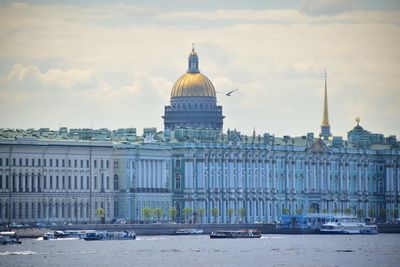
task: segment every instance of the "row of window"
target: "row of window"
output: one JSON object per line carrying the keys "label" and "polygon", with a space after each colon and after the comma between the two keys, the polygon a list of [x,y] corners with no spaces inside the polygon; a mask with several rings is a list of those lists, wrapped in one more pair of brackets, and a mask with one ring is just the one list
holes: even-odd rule
{"label": "row of window", "polygon": [[[75,160],[67,159],[69,160],[61,159],[62,160],[56,159],[30,159],[26,158],[25,161],[21,158],[18,159],[14,158],[12,160],[12,166],[39,167],[73,167],[77,168],[78,166],[82,168],[89,168],[90,164],[89,160],[82,160],[73,159]],[[108,169],[110,167],[109,160],[99,160],[100,169],[104,167]],[[9,166],[9,158],[0,158],[0,166],[3,166],[3,162],[7,166]],[[98,160],[93,160],[94,169],[98,167]]]}
{"label": "row of window", "polygon": [[[21,174],[11,176],[12,180],[10,180],[8,175],[0,175],[0,190],[4,189],[8,190],[12,184],[12,191],[15,192],[19,191],[20,192],[40,192],[43,190],[73,190],[71,189],[80,190],[90,190],[90,178],[88,175],[85,179],[84,176],[49,176],[49,177],[38,174],[36,177],[37,181],[35,181],[34,173],[30,176],[26,173],[25,175]],[[105,190],[110,190],[110,179],[108,175],[105,179],[103,173],[99,182],[97,177],[98,176],[94,176],[93,183],[93,187],[96,191],[98,187],[102,190],[107,189]],[[98,184],[100,181],[100,186]]]}

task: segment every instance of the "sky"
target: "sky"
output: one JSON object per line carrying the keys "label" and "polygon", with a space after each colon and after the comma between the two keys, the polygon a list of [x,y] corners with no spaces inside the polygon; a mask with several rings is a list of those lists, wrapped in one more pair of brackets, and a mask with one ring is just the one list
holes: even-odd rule
{"label": "sky", "polygon": [[[155,127],[162,131],[164,106],[169,104],[170,93],[174,83],[187,70],[187,59],[193,43],[199,56],[201,72],[212,81],[216,89],[218,103],[223,106],[224,129],[235,129],[250,135],[255,128],[257,134],[268,133],[278,135],[300,136],[310,132],[319,133],[323,111],[324,76],[327,70],[328,82],[329,118],[333,135],[347,137],[347,132],[356,125],[354,117],[361,117],[360,125],[372,132],[400,136],[400,1],[339,0],[267,1],[154,1],[83,1],[64,1],[0,1],[0,128],[46,128],[57,129],[64,126],[70,128],[107,128],[112,129],[136,127],[140,134],[144,127]],[[228,97],[222,92],[239,89]]]}

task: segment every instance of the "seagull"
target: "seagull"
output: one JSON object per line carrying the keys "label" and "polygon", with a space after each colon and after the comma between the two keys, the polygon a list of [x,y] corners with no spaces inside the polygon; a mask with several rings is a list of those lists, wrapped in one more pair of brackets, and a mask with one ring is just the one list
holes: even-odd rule
{"label": "seagull", "polygon": [[230,90],[227,94],[226,92],[226,96],[231,96],[232,93],[240,89],[235,89],[231,91]]}

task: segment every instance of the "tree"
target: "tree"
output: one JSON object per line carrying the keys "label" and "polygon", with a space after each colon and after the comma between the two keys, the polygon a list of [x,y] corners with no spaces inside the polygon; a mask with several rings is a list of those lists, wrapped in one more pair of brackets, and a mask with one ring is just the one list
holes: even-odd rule
{"label": "tree", "polygon": [[232,216],[234,213],[234,209],[232,208],[228,208],[227,211],[227,216],[229,217],[229,221],[231,224],[232,220]]}
{"label": "tree", "polygon": [[341,211],[337,208],[335,208],[334,210],[333,208],[333,213],[336,214],[340,212]]}
{"label": "tree", "polygon": [[170,207],[168,210],[168,214],[172,221],[174,221],[175,218],[178,214],[178,210],[174,207]]}
{"label": "tree", "polygon": [[350,215],[352,211],[351,208],[346,208],[345,207],[344,212],[346,215]]}
{"label": "tree", "polygon": [[327,209],[322,209],[321,213],[326,214],[328,212]]}
{"label": "tree", "polygon": [[290,212],[288,208],[283,208],[282,211],[283,214],[286,215],[290,213],[288,212]]}
{"label": "tree", "polygon": [[308,209],[308,213],[314,213],[315,211],[315,209],[311,207],[309,208]]}
{"label": "tree", "polygon": [[246,208],[239,208],[239,215],[241,219],[242,222],[244,222],[244,217],[245,219],[246,213],[247,213]]}
{"label": "tree", "polygon": [[157,221],[159,222],[161,217],[164,215],[164,210],[161,208],[154,208],[153,210],[153,214],[157,217]]}
{"label": "tree", "polygon": [[188,223],[190,215],[191,215],[193,211],[192,208],[187,208],[189,207],[185,208],[182,210],[182,211],[184,215],[185,219],[185,222]]}
{"label": "tree", "polygon": [[212,208],[211,211],[212,216],[214,217],[214,221],[215,223],[217,222],[217,218],[219,215],[219,209],[217,208]]}
{"label": "tree", "polygon": [[299,208],[296,209],[296,214],[300,215],[301,214],[303,213],[303,209]]}
{"label": "tree", "polygon": [[375,210],[371,208],[368,210],[368,216],[371,217],[375,217]]}
{"label": "tree", "polygon": [[152,214],[152,209],[148,207],[146,207],[142,209],[142,213],[144,218],[149,222],[149,220]]}
{"label": "tree", "polygon": [[381,207],[379,211],[379,213],[381,220],[385,220],[386,218],[386,209],[382,207]]}
{"label": "tree", "polygon": [[206,211],[206,209],[204,208],[199,208],[198,210],[197,208],[197,213],[200,219],[200,223],[203,223],[203,217]]}
{"label": "tree", "polygon": [[357,212],[357,216],[358,218],[362,218],[363,216],[363,212],[364,214],[363,209],[358,209]]}
{"label": "tree", "polygon": [[105,213],[104,208],[97,208],[96,211],[96,216],[100,218],[99,219],[101,220],[101,223],[105,223],[104,222]]}

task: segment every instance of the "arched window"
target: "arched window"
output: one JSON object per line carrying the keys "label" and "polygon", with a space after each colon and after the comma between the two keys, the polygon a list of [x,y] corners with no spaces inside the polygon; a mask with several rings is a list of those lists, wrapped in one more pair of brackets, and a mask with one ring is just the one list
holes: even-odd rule
{"label": "arched window", "polygon": [[[114,176],[114,190],[119,190],[118,177],[118,176],[116,173]],[[134,175],[133,178],[134,180]],[[133,184],[133,181],[132,182]]]}

